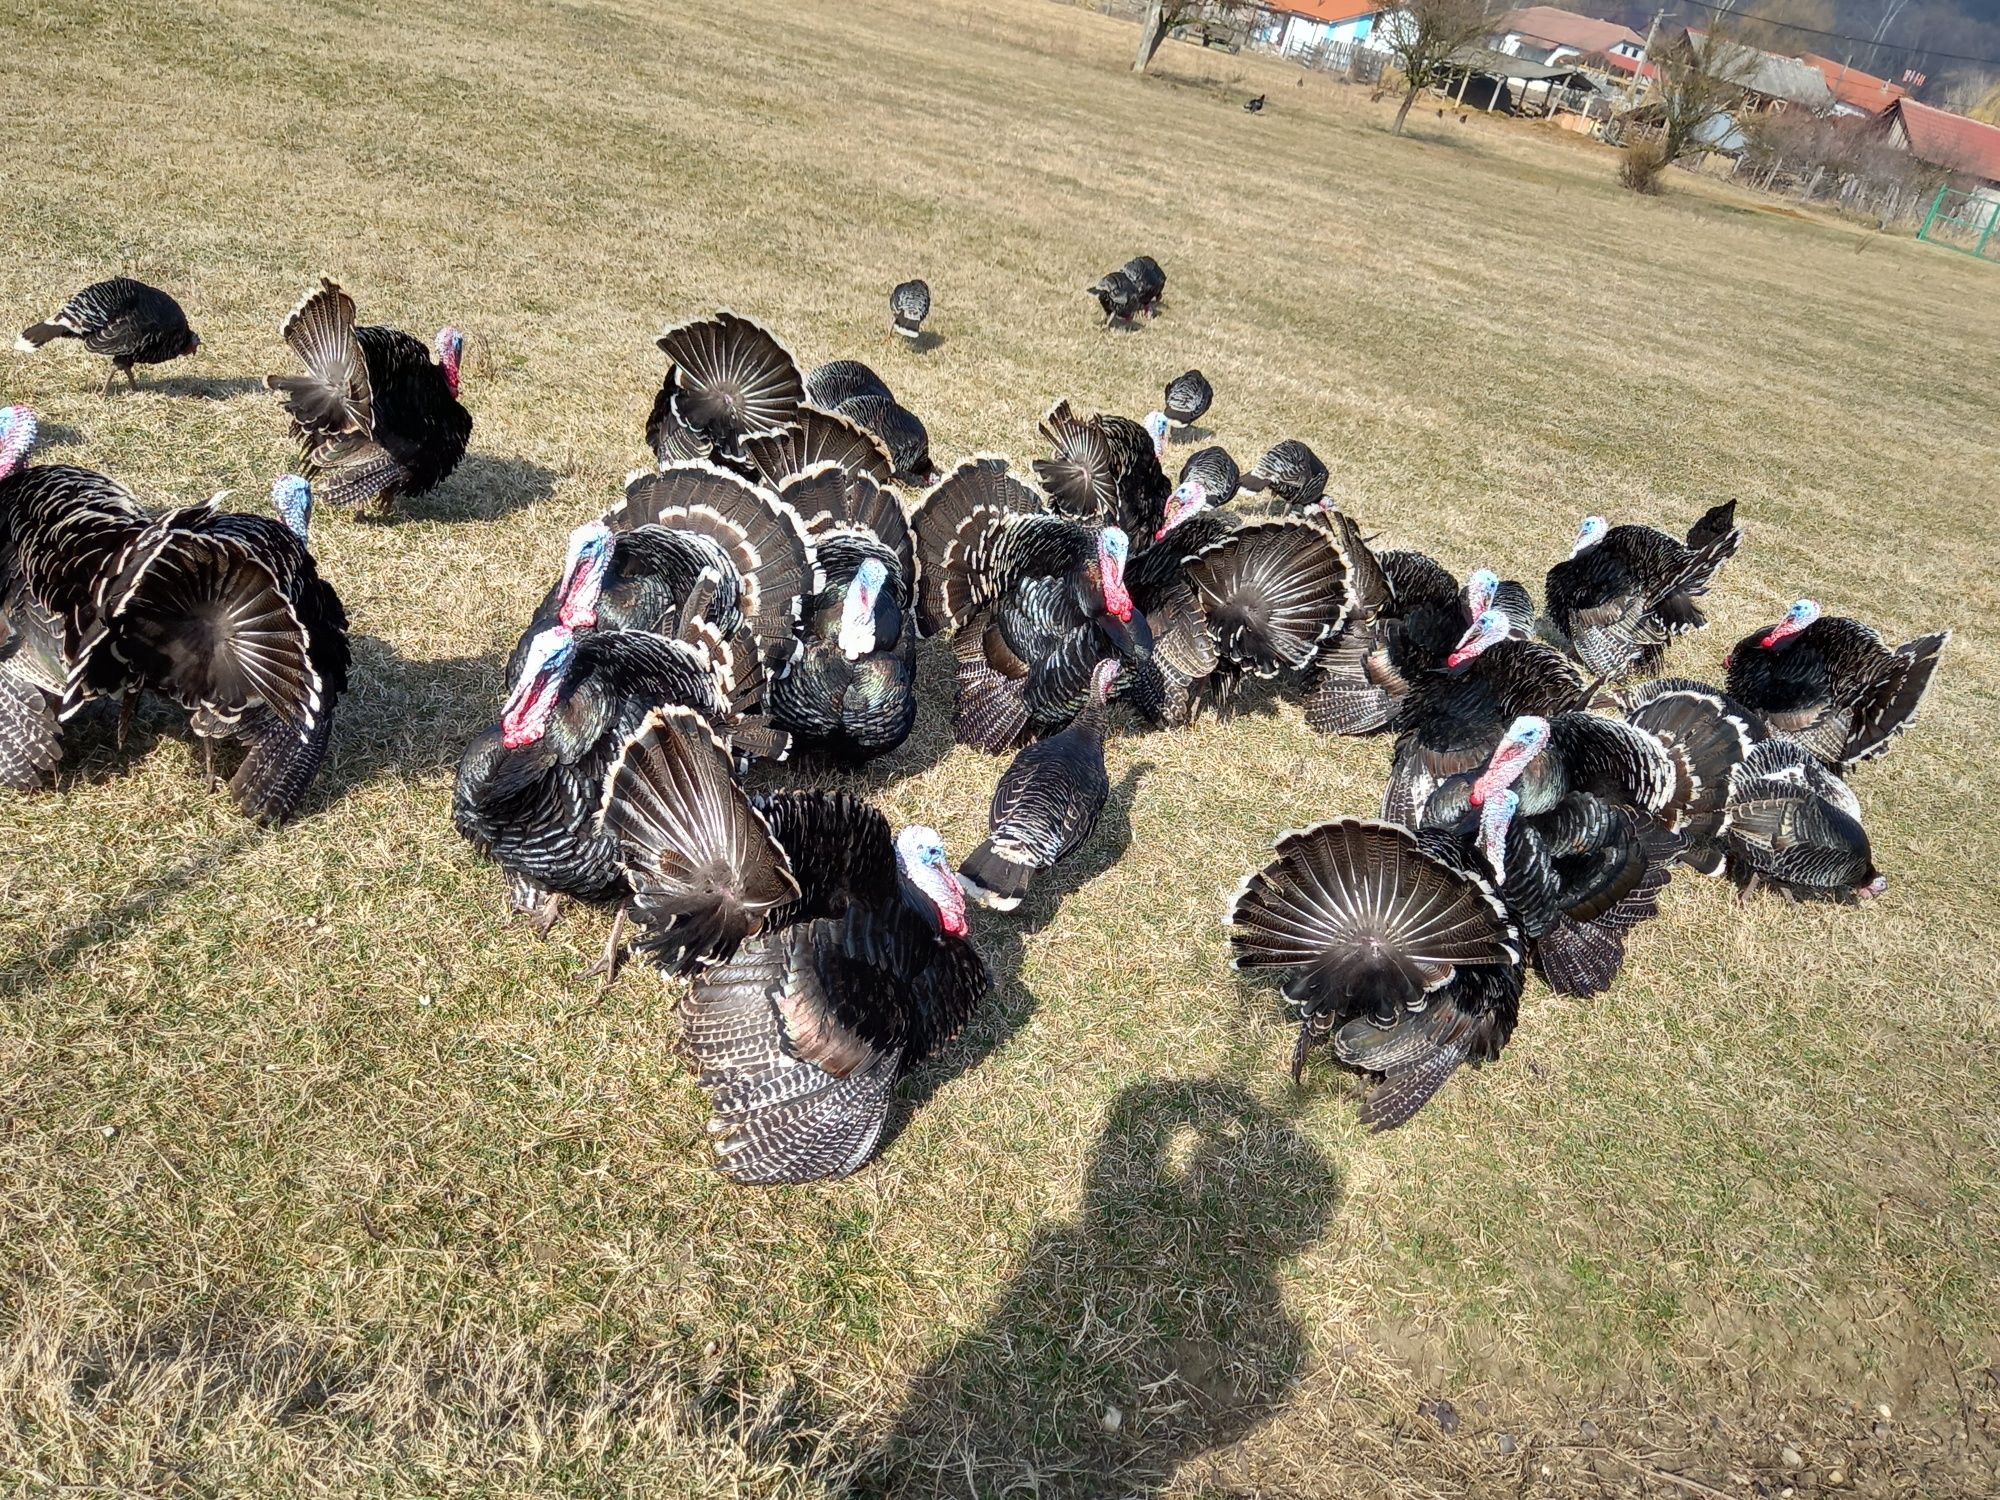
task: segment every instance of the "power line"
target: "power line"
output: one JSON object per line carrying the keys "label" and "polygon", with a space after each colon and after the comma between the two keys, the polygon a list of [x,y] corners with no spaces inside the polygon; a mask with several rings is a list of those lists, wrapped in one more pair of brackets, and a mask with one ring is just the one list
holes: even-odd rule
{"label": "power line", "polygon": [[1713,14],[1730,16],[1740,21],[1753,21],[1777,29],[1901,53],[1917,55],[1932,61],[1958,61],[2000,68],[2000,58],[1974,56],[1939,52],[1929,48],[1816,29],[1742,13],[1731,6],[1714,4],[1707,0],[1677,0],[1677,2],[1696,6]]}

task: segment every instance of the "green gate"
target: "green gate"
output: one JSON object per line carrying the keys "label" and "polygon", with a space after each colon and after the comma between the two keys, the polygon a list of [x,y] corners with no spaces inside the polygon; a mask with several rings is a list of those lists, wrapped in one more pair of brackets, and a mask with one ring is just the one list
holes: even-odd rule
{"label": "green gate", "polygon": [[2000,260],[2000,238],[1994,233],[2000,225],[2000,200],[1984,194],[1944,186],[1939,188],[1918,233],[1918,238],[1984,259]]}

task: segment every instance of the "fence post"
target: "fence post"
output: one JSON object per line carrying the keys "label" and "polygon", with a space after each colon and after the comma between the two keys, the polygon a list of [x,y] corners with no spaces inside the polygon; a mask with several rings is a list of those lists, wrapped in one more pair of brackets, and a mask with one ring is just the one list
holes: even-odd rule
{"label": "fence post", "polygon": [[1940,211],[1945,195],[1949,189],[1948,185],[1941,185],[1933,199],[1925,218],[1918,232],[1917,238],[1921,240],[1930,239],[1928,231]]}
{"label": "fence post", "polygon": [[1986,244],[1993,233],[1996,223],[2000,221],[2000,202],[1989,206],[1988,220],[1972,253],[1977,257],[1983,258]]}

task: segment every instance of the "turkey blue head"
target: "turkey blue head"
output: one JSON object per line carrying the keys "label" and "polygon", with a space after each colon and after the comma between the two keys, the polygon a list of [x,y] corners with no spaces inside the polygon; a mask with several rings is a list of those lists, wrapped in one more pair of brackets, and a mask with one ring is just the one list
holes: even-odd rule
{"label": "turkey blue head", "polygon": [[942,931],[961,938],[967,931],[965,894],[948,860],[942,839],[934,829],[919,824],[902,829],[895,841],[898,864],[903,876],[934,905]]}
{"label": "turkey blue head", "polygon": [[436,352],[438,361],[443,370],[449,390],[454,398],[458,397],[460,382],[460,368],[465,336],[458,330],[447,325],[438,332],[436,344]]}
{"label": "turkey blue head", "polygon": [[1480,613],[1446,659],[1446,667],[1454,668],[1474,659],[1492,646],[1508,638],[1511,632],[1511,623],[1502,612],[1490,608]]}
{"label": "turkey blue head", "polygon": [[1580,524],[1572,547],[1571,558],[1575,557],[1595,546],[1602,541],[1610,528],[1604,518],[1597,516],[1587,516]]}
{"label": "turkey blue head", "polygon": [[1473,571],[1468,577],[1464,597],[1467,614],[1475,619],[1493,606],[1500,580],[1493,570],[1482,567]]}
{"label": "turkey blue head", "polygon": [[1494,750],[1485,769],[1471,787],[1470,801],[1476,808],[1513,785],[1548,743],[1551,728],[1547,720],[1538,716],[1526,715],[1515,719]]}
{"label": "turkey blue head", "polygon": [[1814,600],[1802,599],[1795,602],[1789,607],[1783,620],[1769,630],[1759,641],[1761,647],[1770,648],[1801,632],[1820,618],[1820,608]]}
{"label": "turkey blue head", "polygon": [[518,679],[502,711],[500,723],[503,747],[511,749],[533,744],[544,735],[559,700],[564,675],[574,651],[573,632],[559,624],[541,632],[534,638]]}
{"label": "turkey blue head", "polygon": [[615,539],[609,527],[600,521],[587,523],[574,529],[569,538],[559,601],[558,618],[561,625],[573,631],[596,627],[597,608],[613,555]]}
{"label": "turkey blue head", "polygon": [[1134,611],[1133,601],[1124,581],[1124,570],[1129,550],[1127,534],[1117,526],[1103,527],[1098,540],[1098,561],[1106,612],[1122,622],[1130,622]]}
{"label": "turkey blue head", "polygon": [[303,541],[308,537],[313,500],[309,484],[302,476],[287,474],[278,478],[273,484],[271,496],[274,509],[285,526]]}
{"label": "turkey blue head", "polygon": [[1161,524],[1154,534],[1154,541],[1160,540],[1181,523],[1206,508],[1208,501],[1206,486],[1200,478],[1189,478],[1181,483],[1172,493],[1165,505]]}
{"label": "turkey blue head", "polygon": [[1164,411],[1154,410],[1146,416],[1143,424],[1152,438],[1156,459],[1164,459],[1167,446],[1167,437],[1169,429],[1169,419]]}
{"label": "turkey blue head", "polygon": [[35,443],[38,432],[38,423],[35,413],[27,407],[16,405],[0,408],[0,478],[6,477],[22,464]]}
{"label": "turkey blue head", "polygon": [[886,565],[878,558],[867,558],[859,566],[845,593],[839,636],[839,647],[845,659],[856,660],[874,650],[877,636],[876,611],[879,595],[888,578]]}

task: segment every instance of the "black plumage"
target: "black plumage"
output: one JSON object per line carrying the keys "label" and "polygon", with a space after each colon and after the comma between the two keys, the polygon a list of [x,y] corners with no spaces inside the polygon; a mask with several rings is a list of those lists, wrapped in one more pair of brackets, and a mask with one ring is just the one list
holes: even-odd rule
{"label": "black plumage", "polygon": [[1116,658],[1106,658],[1094,667],[1089,701],[1068,727],[1019,751],[999,780],[989,810],[989,835],[960,866],[959,879],[971,897],[998,911],[1018,908],[1035,875],[1066,860],[1091,836],[1108,800],[1109,784],[1103,756],[1109,693],[1121,666]]}
{"label": "black plumage", "polygon": [[1236,462],[1226,449],[1219,446],[1209,446],[1196,451],[1185,460],[1177,477],[1177,484],[1183,484],[1192,478],[1201,481],[1208,503],[1218,506],[1228,506],[1241,488],[1241,472]]}
{"label": "black plumage", "polygon": [[1329,473],[1325,465],[1304,442],[1286,438],[1268,450],[1242,479],[1242,488],[1254,492],[1270,491],[1284,507],[1293,511],[1302,511],[1317,505],[1323,496]]}
{"label": "black plumage", "polygon": [[838,412],[878,438],[889,454],[892,462],[892,481],[899,484],[922,486],[932,484],[937,478],[931,455],[927,429],[917,416],[891,398],[876,396],[858,396],[843,403]]}
{"label": "black plumage", "polygon": [[1149,537],[1161,525],[1164,505],[1173,489],[1160,464],[1166,432],[1164,414],[1155,414],[1152,427],[1112,414],[1078,415],[1066,399],[1055,403],[1038,426],[1051,447],[1051,457],[1034,461],[1032,467],[1059,512],[1119,526],[1134,538]]}
{"label": "black plumage", "polygon": [[1799,601],[1779,624],[1761,629],[1737,643],[1728,657],[1727,686],[1730,695],[1763,716],[1773,734],[1798,742],[1832,770],[1841,771],[1886,753],[1894,739],[1913,722],[1951,632],[1924,635],[1891,649],[1871,627],[1846,617],[1821,617],[1812,601]]}
{"label": "black plumage", "polygon": [[1338,819],[1280,837],[1271,862],[1245,879],[1227,913],[1234,967],[1285,970],[1283,992],[1302,1021],[1290,1064],[1296,1080],[1312,1047],[1329,1040],[1339,1061],[1380,1079],[1362,1107],[1362,1119],[1378,1131],[1408,1122],[1461,1064],[1495,1060],[1514,1030],[1523,980],[1519,933],[1490,882],[1451,837],[1355,819]]}
{"label": "black plumage", "polygon": [[682,1038],[712,1103],[710,1133],[719,1172],[742,1183],[795,1182],[850,1174],[876,1154],[897,1081],[954,1037],[990,989],[990,975],[966,934],[963,899],[934,831],[912,827],[894,836],[880,813],[844,793],[781,792],[748,799],[729,776],[727,753],[696,714],[669,708],[655,713],[626,746],[605,788],[605,825],[618,844],[643,950],[665,968],[694,976],[682,1013]]}
{"label": "black plumage", "polygon": [[923,323],[931,311],[931,295],[927,284],[920,278],[898,284],[892,291],[889,300],[892,332],[913,342],[919,338]]}
{"label": "black plumage", "polygon": [[280,333],[305,366],[305,375],[267,375],[264,383],[283,400],[306,472],[322,502],[388,513],[398,500],[425,494],[449,476],[463,458],[472,430],[472,418],[458,399],[462,336],[451,327],[439,331],[437,362],[419,341],[393,328],[355,324],[355,302],[335,282],[326,278],[287,316]]}
{"label": "black plumage", "polygon": [[1736,769],[1768,734],[1761,717],[1709,685],[1685,679],[1653,679],[1621,693],[1619,703],[1627,720],[1660,742],[1675,768],[1675,788],[1660,816],[1663,825],[1685,839],[1681,861],[1703,874],[1721,874],[1725,862],[1730,792]]}
{"label": "black plumage", "polygon": [[1121,321],[1131,324],[1144,314],[1146,305],[1143,289],[1126,270],[1121,268],[1108,273],[1085,290],[1097,300],[1104,315],[1104,327],[1108,329],[1114,322]]}
{"label": "black plumage", "polygon": [[1184,426],[1196,422],[1209,410],[1213,399],[1212,386],[1198,369],[1190,369],[1170,381],[1165,388],[1163,410],[1171,420]]}
{"label": "black plumage", "polygon": [[1247,112],[1254,114],[1261,113],[1265,106],[1266,96],[1261,94],[1246,101],[1244,107]]}
{"label": "black plumage", "polygon": [[74,294],[55,314],[24,329],[15,342],[17,350],[32,354],[56,339],[78,338],[87,350],[112,361],[103,390],[108,397],[121,373],[132,390],[138,388],[134,366],[160,364],[198,352],[202,341],[189,325],[183,309],[168,292],[122,275],[95,283]]}
{"label": "black plumage", "polygon": [[1858,800],[1844,782],[1800,742],[1774,737],[1754,746],[1732,775],[1726,835],[1727,872],[1742,891],[1764,886],[1795,900],[1828,900],[1850,904],[1880,895],[1888,881],[1875,867]]}
{"label": "black plumage", "polygon": [[1137,290],[1140,308],[1149,316],[1157,315],[1163,305],[1166,282],[1165,273],[1153,257],[1144,254],[1130,258],[1121,269]]}
{"label": "black plumage", "polygon": [[1082,708],[1094,663],[1108,654],[1137,665],[1151,654],[1151,633],[1124,583],[1125,533],[1045,511],[1043,497],[1012,478],[1001,458],[976,458],[960,465],[926,496],[913,521],[918,561],[918,630],[928,636],[955,629],[958,676],[954,728],[961,742],[994,752],[1011,747],[1031,731],[1058,728]]}
{"label": "black plumage", "polygon": [[647,425],[648,444],[663,459],[701,457],[732,464],[740,462],[745,438],[778,431],[793,420],[806,395],[803,380],[793,356],[773,334],[756,322],[725,310],[665,330],[655,341],[671,362]]}
{"label": "black plumage", "polygon": [[1704,627],[1707,621],[1696,600],[1708,591],[1718,570],[1740,547],[1741,534],[1734,524],[1734,501],[1714,506],[1691,527],[1685,542],[1648,526],[1627,524],[1607,529],[1595,516],[1582,524],[1573,556],[1548,571],[1543,594],[1549,620],[1580,662],[1593,673],[1605,677],[1656,673],[1672,638]]}
{"label": "black plumage", "polygon": [[894,400],[894,393],[882,378],[870,367],[859,360],[839,359],[817,366],[804,377],[805,397],[810,404],[827,411],[833,411],[846,401],[864,396],[878,396]]}
{"label": "black plumage", "polygon": [[897,481],[897,461],[883,440],[852,417],[811,405],[802,405],[779,431],[745,438],[743,451],[757,477],[771,487],[820,463],[833,462],[882,486]]}

